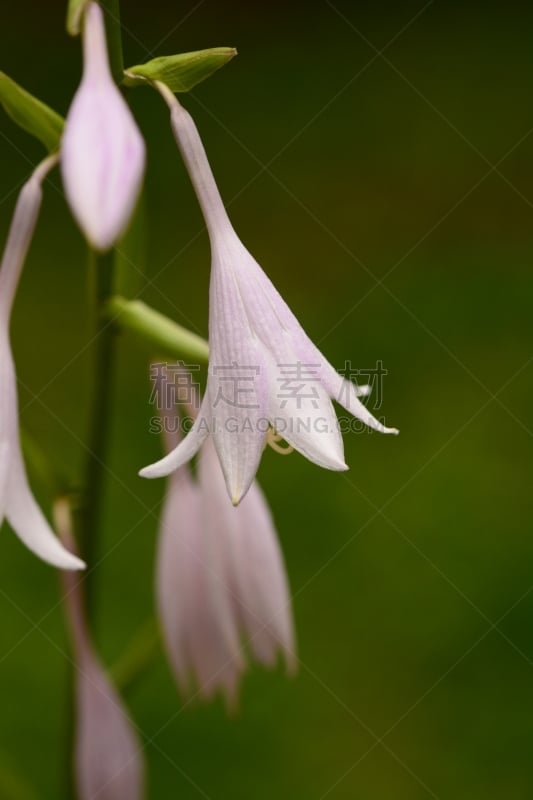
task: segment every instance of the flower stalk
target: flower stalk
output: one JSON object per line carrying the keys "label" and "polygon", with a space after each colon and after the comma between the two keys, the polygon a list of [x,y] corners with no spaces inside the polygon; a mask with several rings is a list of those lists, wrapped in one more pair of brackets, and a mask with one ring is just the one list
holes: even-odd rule
{"label": "flower stalk", "polygon": [[[78,524],[79,548],[89,566],[93,567],[98,557],[99,547],[98,540],[101,526],[104,484],[104,466],[106,462],[111,420],[110,416],[113,390],[114,375],[116,330],[110,321],[106,319],[105,312],[106,305],[112,294],[113,274],[113,258],[107,254],[103,255],[90,251],[90,271],[92,286],[94,356],[88,441],[84,485]],[[84,581],[88,618],[92,618],[94,610],[94,571],[89,569]]]}
{"label": "flower stalk", "polygon": [[119,328],[130,331],[157,349],[162,355],[180,359],[188,359],[193,363],[207,363],[209,350],[207,341],[139,300],[128,300],[119,296],[114,296],[107,301],[105,312],[109,319],[114,320]]}

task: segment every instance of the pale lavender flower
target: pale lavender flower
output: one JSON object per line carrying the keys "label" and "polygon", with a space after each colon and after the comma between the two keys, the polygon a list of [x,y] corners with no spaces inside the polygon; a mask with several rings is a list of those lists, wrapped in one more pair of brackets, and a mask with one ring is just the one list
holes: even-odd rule
{"label": "pale lavender flower", "polygon": [[50,157],[40,164],[20,192],[0,267],[0,524],[5,518],[23,543],[44,561],[63,569],[80,569],[85,566],[83,562],[65,549],[55,535],[36,502],[29,486],[20,445],[18,412],[17,383],[9,336],[9,327],[12,308],[18,283],[37,220],[42,198],[42,181],[57,161],[57,157]]}
{"label": "pale lavender flower", "polygon": [[[74,773],[78,800],[140,800],[144,795],[144,771],[143,748],[135,729],[121,698],[111,682],[94,650],[88,629],[83,605],[82,584],[77,577],[66,572],[63,576],[64,592],[63,600],[72,640],[75,672],[75,706],[76,714],[74,756]],[[65,501],[59,501],[55,507],[56,525],[63,541],[72,546],[70,512]]]}
{"label": "pale lavender flower", "polygon": [[[209,234],[212,255],[209,326],[210,363],[206,392],[201,410],[191,431],[171,454],[140,472],[143,477],[153,478],[167,475],[194,455],[208,435],[212,435],[232,502],[237,504],[246,493],[256,473],[270,426],[296,450],[320,466],[334,470],[345,470],[343,445],[332,403],[332,398],[370,427],[383,433],[397,433],[397,429],[384,427],[365,407],[358,398],[368,390],[343,379],[311,341],[269,279],[240,241],[230,222],[215,182],[195,123],[164,84],[156,84],[171,110],[171,124],[201,206]],[[231,379],[239,382],[240,395],[228,397]]]}
{"label": "pale lavender flower", "polygon": [[133,117],[111,75],[108,58],[103,12],[96,2],[90,2],[86,9],[83,30],[84,65],[82,79],[67,116],[61,147],[61,166],[66,195],[74,215],[88,240],[99,250],[106,250],[114,244],[127,226],[139,193],[145,165],[145,145]]}
{"label": "pale lavender flower", "polygon": [[156,588],[160,618],[169,659],[181,690],[189,698],[196,689],[201,698],[208,699],[221,690],[231,708],[235,708],[239,681],[246,667],[244,646],[257,661],[266,666],[273,666],[281,653],[290,672],[295,668],[295,647],[288,585],[283,561],[271,515],[261,491],[255,481],[237,509],[229,502],[222,473],[212,442],[208,442],[200,455],[198,482],[193,480],[186,466],[179,468],[170,478],[162,517],[157,562]]}

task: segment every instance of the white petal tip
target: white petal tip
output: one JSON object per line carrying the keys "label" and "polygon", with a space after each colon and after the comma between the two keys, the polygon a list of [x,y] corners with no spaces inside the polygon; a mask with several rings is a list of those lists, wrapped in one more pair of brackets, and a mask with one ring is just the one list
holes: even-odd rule
{"label": "white petal tip", "polygon": [[228,495],[231,502],[234,507],[238,506],[247,494],[254,477],[253,474],[247,483],[240,482],[233,484],[230,479],[226,479],[226,486]]}
{"label": "white petal tip", "polygon": [[359,397],[366,397],[370,395],[373,388],[369,385],[358,385],[360,386],[356,386],[356,395]]}
{"label": "white petal tip", "polygon": [[78,571],[85,570],[87,566],[85,562],[75,556],[73,556],[60,568],[72,571]]}
{"label": "white petal tip", "polygon": [[322,461],[324,460],[318,461],[314,458],[312,462],[323,468],[331,471],[338,472],[349,471],[349,466],[343,461],[333,461],[335,460]]}
{"label": "white petal tip", "polygon": [[159,469],[156,463],[147,466],[138,471],[138,475],[143,478],[152,479],[166,476],[164,475],[166,474]]}
{"label": "white petal tip", "polygon": [[58,569],[66,571],[78,571],[85,570],[87,566],[85,562],[67,550],[62,548],[61,553],[57,553],[49,559],[44,559],[49,561],[50,564]]}
{"label": "white petal tip", "polygon": [[345,471],[350,470],[348,466],[342,458],[337,458],[330,456],[327,460],[316,462],[321,466],[332,471]]}
{"label": "white petal tip", "polygon": [[231,481],[226,480],[226,486],[229,497],[233,506],[237,507],[246,496],[254,479],[255,474],[252,474],[245,482],[241,481],[236,484],[232,484]]}
{"label": "white petal tip", "polygon": [[247,490],[240,487],[235,487],[227,485],[228,494],[232,504],[235,508],[238,506],[246,494]]}

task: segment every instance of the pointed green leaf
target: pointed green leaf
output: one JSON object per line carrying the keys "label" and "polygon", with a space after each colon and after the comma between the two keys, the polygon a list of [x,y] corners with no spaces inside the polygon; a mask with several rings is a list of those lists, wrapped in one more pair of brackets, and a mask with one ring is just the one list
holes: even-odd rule
{"label": "pointed green leaf", "polygon": [[210,76],[234,57],[237,53],[236,48],[215,48],[157,58],[140,65],[133,66],[125,71],[125,85],[135,86],[145,81],[159,81],[165,84],[172,92],[186,92]]}
{"label": "pointed green leaf", "polygon": [[69,0],[68,6],[66,27],[68,33],[72,36],[76,36],[80,34],[83,14],[85,9],[88,4],[89,0]]}
{"label": "pointed green leaf", "polygon": [[4,73],[0,71],[0,103],[16,124],[40,140],[51,153],[58,150],[64,124],[63,118],[45,104],[26,91]]}

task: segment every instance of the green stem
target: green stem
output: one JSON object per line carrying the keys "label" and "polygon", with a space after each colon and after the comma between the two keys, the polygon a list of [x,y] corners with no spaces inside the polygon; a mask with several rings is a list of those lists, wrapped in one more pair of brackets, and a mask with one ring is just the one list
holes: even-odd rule
{"label": "green stem", "polygon": [[165,355],[180,359],[190,359],[194,363],[207,363],[209,353],[208,344],[203,338],[183,327],[141,301],[135,300],[127,300],[123,297],[115,296],[110,298],[106,306],[106,313],[110,319],[115,321],[119,328],[131,331]]}
{"label": "green stem", "polygon": [[108,51],[111,71],[114,79],[117,84],[122,83],[124,71],[122,40],[122,33],[121,29],[119,0],[100,0],[100,4],[105,14]]}
{"label": "green stem", "polygon": [[[104,484],[104,468],[106,460],[110,426],[116,331],[103,312],[112,292],[113,274],[113,258],[111,254],[102,255],[90,250],[90,269],[93,321],[93,372],[87,454],[81,499],[77,509],[76,524],[78,548],[81,557],[86,561],[88,568],[83,579],[87,618],[89,622],[94,618],[95,604],[94,599],[94,566],[98,557],[98,543],[101,526]],[[73,760],[76,706],[74,696],[75,685],[73,671],[69,670],[68,681],[69,687],[67,711],[68,718],[67,731],[67,799],[72,800],[76,797]]]}
{"label": "green stem", "polygon": [[88,447],[83,494],[78,525],[79,547],[81,556],[87,563],[89,570],[84,581],[88,618],[92,618],[94,611],[93,568],[98,556],[98,543],[102,514],[104,475],[110,429],[110,409],[112,398],[116,330],[105,316],[105,308],[112,294],[113,278],[113,254],[101,255],[91,251],[91,270],[94,323],[94,355],[92,392],[89,428]]}

